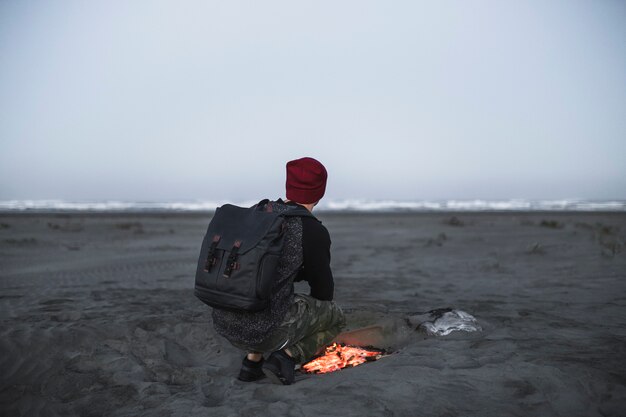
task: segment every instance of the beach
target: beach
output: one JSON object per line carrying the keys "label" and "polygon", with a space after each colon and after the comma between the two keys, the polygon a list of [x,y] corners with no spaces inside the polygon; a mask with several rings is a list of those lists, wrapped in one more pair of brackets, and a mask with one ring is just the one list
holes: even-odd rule
{"label": "beach", "polygon": [[[210,309],[193,296],[194,276],[200,245],[212,213],[157,212],[115,213],[0,213],[0,360],[1,364],[0,401],[3,416],[376,416],[626,416],[626,212],[409,212],[387,213],[316,212],[330,233],[336,302],[345,310],[349,329],[378,324],[387,329],[382,345],[390,354],[375,362],[324,375],[302,375],[293,386],[272,385],[266,380],[248,384],[235,379],[244,355],[213,331]],[[415,329],[417,319],[432,309],[454,308],[473,315],[483,330],[434,336]],[[298,284],[295,289],[306,293],[306,285]]]}

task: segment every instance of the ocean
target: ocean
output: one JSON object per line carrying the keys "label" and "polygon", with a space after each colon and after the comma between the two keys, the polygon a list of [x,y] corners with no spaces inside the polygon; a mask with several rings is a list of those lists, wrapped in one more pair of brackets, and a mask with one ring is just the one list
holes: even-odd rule
{"label": "ocean", "polygon": [[[325,199],[316,207],[316,211],[349,212],[439,212],[462,211],[557,211],[590,212],[626,212],[626,200],[586,200],[576,199],[542,200],[515,199],[501,200],[485,200],[481,199],[467,200],[416,200],[412,201],[361,199]],[[246,207],[251,206],[259,201],[253,200],[239,201],[217,200],[157,201],[119,201],[115,200],[99,201],[34,200],[33,200],[0,200],[0,212],[19,212],[28,211],[51,212],[127,212],[172,211],[193,212],[212,211],[224,204],[228,203]]]}

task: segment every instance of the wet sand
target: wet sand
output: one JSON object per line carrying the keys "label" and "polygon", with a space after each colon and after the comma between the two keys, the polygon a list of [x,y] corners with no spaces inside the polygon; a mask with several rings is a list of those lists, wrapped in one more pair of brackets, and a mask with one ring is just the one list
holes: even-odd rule
{"label": "wet sand", "polygon": [[[382,360],[331,374],[307,376],[291,386],[275,386],[265,381],[246,384],[235,379],[243,355],[212,331],[210,309],[195,299],[192,292],[196,258],[211,214],[0,214],[0,407],[2,416],[195,416],[323,416],[626,416],[626,213],[431,213],[379,214],[319,213],[333,240],[332,264],[336,282],[336,301],[345,309],[350,329],[379,323],[387,330],[383,343],[395,352]],[[420,313],[448,306],[474,315],[484,330],[472,333],[458,332],[439,337],[412,330]]]}

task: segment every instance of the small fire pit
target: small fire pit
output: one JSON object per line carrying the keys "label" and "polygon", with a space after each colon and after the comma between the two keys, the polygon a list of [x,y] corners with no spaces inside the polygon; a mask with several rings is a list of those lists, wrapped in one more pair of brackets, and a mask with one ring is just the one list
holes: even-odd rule
{"label": "small fire pit", "polygon": [[301,367],[303,372],[313,374],[320,374],[332,372],[348,367],[354,367],[366,362],[378,360],[385,355],[385,351],[374,348],[366,348],[334,343],[326,348],[324,354],[308,362]]}

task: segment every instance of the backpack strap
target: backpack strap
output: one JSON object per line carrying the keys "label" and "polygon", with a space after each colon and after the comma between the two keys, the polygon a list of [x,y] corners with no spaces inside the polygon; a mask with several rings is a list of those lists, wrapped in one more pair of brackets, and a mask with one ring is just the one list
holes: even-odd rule
{"label": "backpack strap", "polygon": [[215,253],[217,246],[221,238],[221,236],[216,234],[213,237],[211,245],[208,251],[207,258],[205,264],[204,270],[207,272],[211,272],[212,267],[216,264],[216,260]]}
{"label": "backpack strap", "polygon": [[241,247],[242,241],[236,240],[226,263],[226,267],[222,275],[227,278],[231,276],[232,270],[239,269],[239,265],[237,261],[239,248]]}
{"label": "backpack strap", "polygon": [[291,209],[281,213],[280,214],[285,217],[311,217],[319,221],[310,211],[303,207],[295,207]]}
{"label": "backpack strap", "polygon": [[[319,221],[310,211],[305,208],[301,206],[290,208],[292,209],[288,210],[280,213],[279,215],[285,217],[311,217]],[[258,211],[262,211],[273,212],[272,202],[267,198],[262,200],[258,203],[251,207]]]}
{"label": "backpack strap", "polygon": [[262,200],[261,201],[253,206],[256,210],[261,211],[263,210],[265,205],[271,201],[267,198]]}

